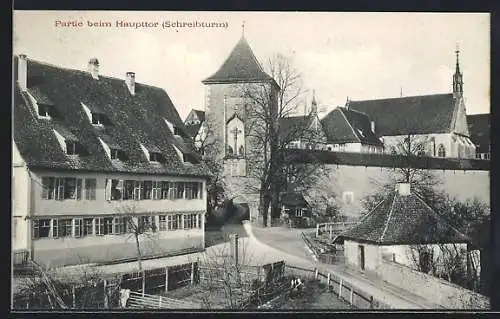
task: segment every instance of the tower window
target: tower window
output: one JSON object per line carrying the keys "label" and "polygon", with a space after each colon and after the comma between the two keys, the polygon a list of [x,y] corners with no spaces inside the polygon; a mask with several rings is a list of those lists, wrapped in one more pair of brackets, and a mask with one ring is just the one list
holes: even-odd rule
{"label": "tower window", "polygon": [[444,146],[445,145],[440,144],[438,150],[438,157],[446,157],[446,152]]}

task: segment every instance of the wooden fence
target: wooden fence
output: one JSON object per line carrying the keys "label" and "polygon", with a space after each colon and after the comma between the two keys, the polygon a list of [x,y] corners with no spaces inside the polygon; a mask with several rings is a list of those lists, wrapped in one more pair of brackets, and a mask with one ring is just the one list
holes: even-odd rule
{"label": "wooden fence", "polygon": [[392,307],[384,303],[379,300],[355,287],[348,282],[346,282],[331,273],[324,274],[317,269],[308,269],[294,266],[286,264],[286,273],[301,278],[314,279],[325,283],[328,288],[328,290],[336,294],[338,298],[346,302],[354,308],[361,309],[388,309]]}
{"label": "wooden fence", "polygon": [[130,289],[131,291],[140,292],[146,294],[153,294],[165,291],[166,292],[190,284],[194,284],[198,281],[199,275],[199,268],[197,262],[196,262],[147,270],[125,274],[122,276],[121,285],[121,289]]}
{"label": "wooden fence", "polygon": [[184,300],[169,298],[159,295],[143,294],[139,292],[130,292],[129,298],[127,302],[126,308],[137,309],[198,309],[202,308],[200,304],[193,302],[189,302]]}
{"label": "wooden fence", "polygon": [[316,237],[318,237],[323,233],[328,233],[330,239],[333,239],[333,235],[335,235],[339,233],[356,225],[358,223],[356,222],[331,222],[329,223],[318,223],[316,226]]}

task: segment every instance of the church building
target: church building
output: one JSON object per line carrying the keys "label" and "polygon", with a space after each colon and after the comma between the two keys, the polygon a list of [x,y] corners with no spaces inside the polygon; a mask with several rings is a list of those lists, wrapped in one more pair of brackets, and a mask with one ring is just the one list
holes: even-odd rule
{"label": "church building", "polygon": [[432,157],[475,158],[475,146],[471,141],[467,123],[466,108],[463,93],[463,75],[460,69],[458,48],[456,52],[456,69],[453,78],[453,92],[449,93],[370,100],[358,101],[350,100],[346,102],[345,108],[364,113],[370,118],[374,133],[380,136],[385,145],[386,151],[394,153],[407,136],[414,136],[416,141],[423,146],[418,154]]}

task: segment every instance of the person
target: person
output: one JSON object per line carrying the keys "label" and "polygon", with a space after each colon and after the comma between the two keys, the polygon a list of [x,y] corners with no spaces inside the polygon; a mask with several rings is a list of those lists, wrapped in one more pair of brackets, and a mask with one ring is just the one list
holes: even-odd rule
{"label": "person", "polygon": [[130,296],[130,289],[121,289],[120,292],[120,304],[122,308],[126,308],[126,305],[128,300]]}

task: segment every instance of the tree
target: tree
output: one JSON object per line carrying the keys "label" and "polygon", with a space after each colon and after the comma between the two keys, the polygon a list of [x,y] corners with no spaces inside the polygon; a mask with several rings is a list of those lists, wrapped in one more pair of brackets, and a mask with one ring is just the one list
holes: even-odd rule
{"label": "tree", "polygon": [[245,103],[249,120],[247,133],[254,149],[247,153],[248,175],[257,179],[259,182],[255,190],[259,191],[259,214],[264,217],[264,225],[267,220],[267,216],[270,208],[271,216],[278,217],[280,209],[279,198],[280,193],[290,187],[287,182],[287,178],[295,178],[294,184],[302,183],[318,169],[312,165],[286,165],[284,154],[290,142],[300,137],[317,144],[318,139],[312,134],[304,134],[304,127],[297,127],[286,130],[280,129],[280,120],[293,114],[297,108],[305,91],[300,73],[292,66],[291,59],[280,54],[277,54],[268,59],[265,70],[273,78],[272,83],[248,84],[243,86],[244,98],[250,103]]}
{"label": "tree", "polygon": [[194,145],[197,152],[202,158],[203,161],[206,165],[210,173],[207,182],[207,214],[212,217],[216,209],[221,208],[226,197],[225,190],[226,186],[223,179],[223,167],[221,162],[217,157],[221,142],[209,137],[213,136],[213,129],[211,122],[205,121],[201,126],[195,141]]}
{"label": "tree", "polygon": [[145,237],[155,241],[156,237],[155,234],[157,230],[157,226],[155,222],[154,216],[140,216],[138,211],[135,205],[124,205],[116,209],[118,217],[123,218],[126,230],[129,234],[127,240],[132,237],[133,237],[136,247],[136,256],[138,264],[138,269],[142,274],[142,293],[144,296],[145,290],[145,273],[142,266],[142,261],[143,257],[140,238]]}
{"label": "tree", "polygon": [[413,192],[417,193],[425,202],[433,207],[440,207],[447,199],[446,194],[437,187],[443,182],[432,172],[425,168],[416,167],[412,164],[416,158],[424,156],[431,145],[432,139],[426,136],[408,133],[405,137],[399,137],[391,147],[391,154],[394,159],[394,167],[384,169],[385,175],[381,180],[372,180],[375,191],[361,200],[366,212],[370,212],[373,208],[390,194],[394,192],[396,183],[410,183]]}

